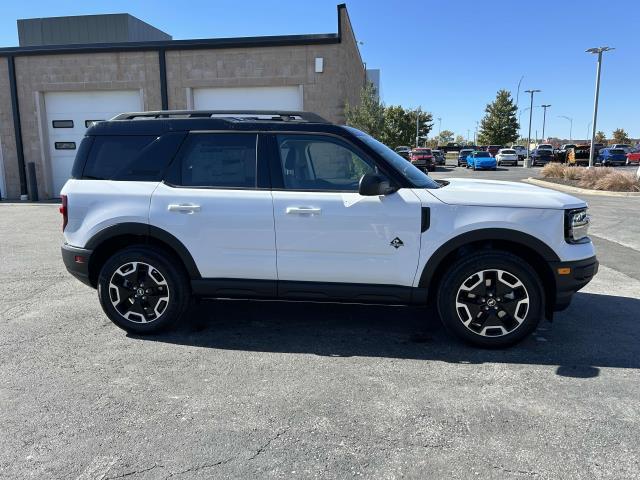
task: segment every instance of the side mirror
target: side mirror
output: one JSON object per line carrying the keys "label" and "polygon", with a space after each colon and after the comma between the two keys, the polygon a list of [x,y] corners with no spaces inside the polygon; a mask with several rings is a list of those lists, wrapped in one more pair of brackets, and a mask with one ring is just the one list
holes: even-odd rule
{"label": "side mirror", "polygon": [[359,184],[359,194],[365,196],[376,196],[394,193],[397,189],[391,186],[389,180],[378,174],[371,173],[367,173],[361,177]]}

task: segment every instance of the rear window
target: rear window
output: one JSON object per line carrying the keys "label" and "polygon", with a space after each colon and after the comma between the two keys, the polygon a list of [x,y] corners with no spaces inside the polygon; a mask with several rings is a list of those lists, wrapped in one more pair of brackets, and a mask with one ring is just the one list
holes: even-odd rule
{"label": "rear window", "polygon": [[480,158],[491,157],[491,155],[487,152],[477,152],[475,155],[476,158]]}
{"label": "rear window", "polygon": [[466,155],[470,154],[473,150],[470,150],[464,149],[460,151],[460,155],[465,155],[466,153]]}
{"label": "rear window", "polygon": [[537,152],[542,156],[549,156],[553,153],[548,149],[541,149]]}
{"label": "rear window", "polygon": [[501,151],[502,154],[514,154],[516,153],[515,150],[510,150],[510,149],[508,150],[506,149]]}
{"label": "rear window", "polygon": [[72,174],[78,174],[82,163],[82,159],[86,156],[86,162],[82,171],[82,179],[106,180],[159,181],[166,167],[173,157],[184,137],[183,133],[170,133],[159,137],[154,135],[134,136],[103,136],[85,137],[79,149]]}
{"label": "rear window", "polygon": [[623,154],[625,153],[624,150],[620,149],[611,149],[609,150],[611,154]]}
{"label": "rear window", "polygon": [[411,152],[415,154],[427,155],[431,155],[432,153],[433,152],[429,149],[415,149]]}

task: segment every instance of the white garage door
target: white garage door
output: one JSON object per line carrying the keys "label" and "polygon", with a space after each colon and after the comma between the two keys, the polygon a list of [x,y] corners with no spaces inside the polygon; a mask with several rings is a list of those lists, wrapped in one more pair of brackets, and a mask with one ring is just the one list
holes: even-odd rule
{"label": "white garage door", "polygon": [[58,196],[61,189],[69,177],[77,149],[88,127],[92,121],[109,119],[120,113],[143,110],[139,90],[127,91],[66,92],[53,92],[45,93],[45,110],[46,114],[54,196]]}
{"label": "white garage door", "polygon": [[204,110],[283,110],[298,111],[303,109],[303,94],[301,86],[287,86],[285,87],[242,87],[220,88],[198,88],[193,90],[193,101],[195,109]]}

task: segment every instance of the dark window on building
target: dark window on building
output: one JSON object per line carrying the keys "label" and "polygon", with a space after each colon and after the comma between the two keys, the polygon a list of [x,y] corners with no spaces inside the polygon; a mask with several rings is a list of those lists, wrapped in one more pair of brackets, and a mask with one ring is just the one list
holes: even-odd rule
{"label": "dark window on building", "polygon": [[98,122],[105,121],[103,120],[85,120],[85,128],[89,128],[89,127],[93,126],[93,124]]}
{"label": "dark window on building", "polygon": [[183,186],[196,187],[245,188],[256,188],[256,178],[257,152],[256,146],[257,134],[242,134],[192,134],[186,141],[180,153],[177,165],[178,169],[173,175],[173,182]]}
{"label": "dark window on building", "polygon": [[74,124],[73,120],[53,120],[52,123],[53,128],[73,128]]}
{"label": "dark window on building", "polygon": [[54,146],[56,150],[75,150],[76,148],[76,143],[74,142],[55,142]]}

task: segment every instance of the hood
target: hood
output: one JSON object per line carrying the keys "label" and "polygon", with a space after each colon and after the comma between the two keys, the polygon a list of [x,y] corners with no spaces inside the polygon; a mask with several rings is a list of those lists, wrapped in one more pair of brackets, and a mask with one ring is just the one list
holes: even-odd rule
{"label": "hood", "polygon": [[505,207],[552,209],[580,208],[586,206],[586,202],[575,197],[553,190],[525,183],[487,180],[478,180],[454,178],[445,180],[450,182],[447,186],[437,189],[431,189],[427,191],[444,203],[454,205]]}

